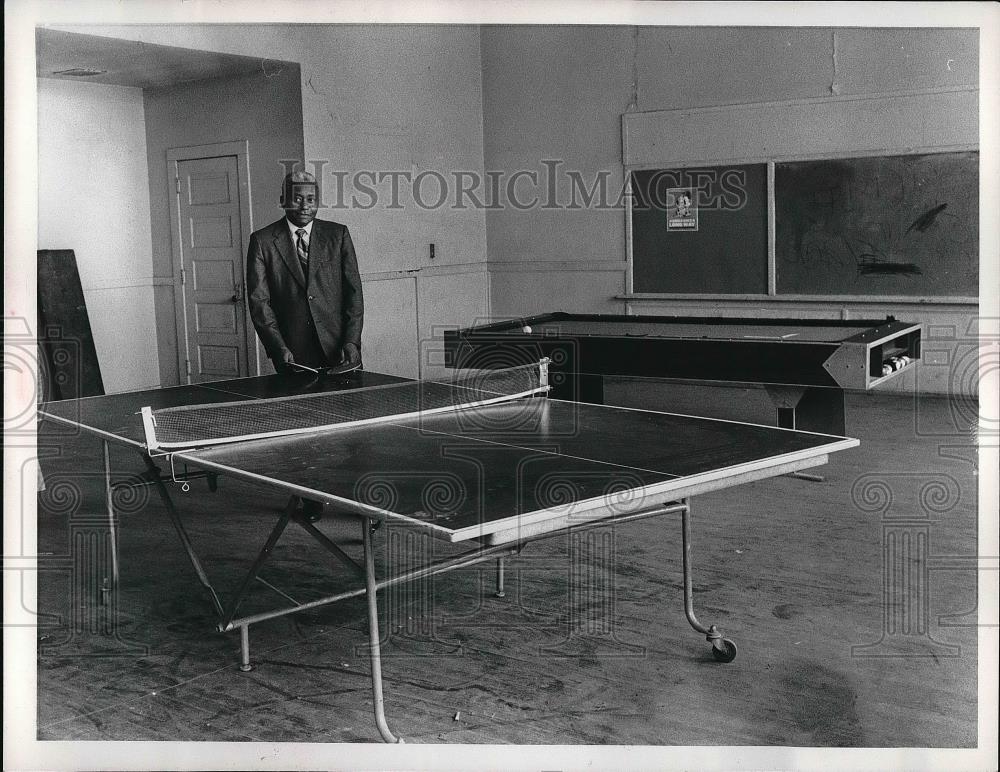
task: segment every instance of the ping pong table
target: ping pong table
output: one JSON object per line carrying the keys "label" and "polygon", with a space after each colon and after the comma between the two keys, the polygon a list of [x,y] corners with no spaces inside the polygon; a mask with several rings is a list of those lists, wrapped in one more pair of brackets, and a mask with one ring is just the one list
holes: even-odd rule
{"label": "ping pong table", "polygon": [[[117,528],[109,444],[123,445],[139,452],[193,567],[214,608],[219,632],[240,631],[242,670],[251,669],[249,629],[254,624],[357,597],[366,598],[374,718],[380,735],[387,743],[400,741],[388,726],[384,706],[377,592],[487,561],[496,561],[497,596],[504,597],[504,560],[517,555],[529,543],[542,538],[668,514],[680,515],[684,608],[688,623],[706,638],[716,661],[730,662],[737,648],[715,625],[700,623],[693,609],[690,497],[819,465],[833,452],[859,445],[856,439],[720,420],[550,399],[546,360],[536,365],[467,373],[440,381],[413,381],[362,371],[329,381],[302,374],[241,379],[47,403],[39,407],[39,418],[94,435],[102,441],[107,513],[111,537],[111,588],[118,588]],[[237,479],[290,496],[244,578],[226,600],[215,590],[187,532],[168,488],[174,481],[186,489],[196,475]],[[264,612],[240,615],[241,604],[286,527],[293,522],[355,574],[357,585],[302,603],[281,592],[281,604]],[[386,524],[413,529],[432,538],[467,547],[464,551],[395,573],[376,570],[376,544]],[[321,500],[339,515],[358,519],[364,553],[360,561],[299,511],[301,499]]]}

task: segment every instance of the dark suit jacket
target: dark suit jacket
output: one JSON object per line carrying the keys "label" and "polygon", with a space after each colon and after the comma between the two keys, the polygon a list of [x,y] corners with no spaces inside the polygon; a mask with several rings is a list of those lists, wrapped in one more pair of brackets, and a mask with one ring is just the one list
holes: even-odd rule
{"label": "dark suit jacket", "polygon": [[[311,365],[335,364],[345,343],[353,343],[360,348],[363,319],[362,285],[353,244],[347,226],[334,222],[314,220],[309,245],[308,277],[304,274],[293,244],[286,218],[282,219],[251,234],[247,259],[247,292],[251,317],[268,355],[276,365],[281,365],[285,351],[291,351],[297,361]],[[315,361],[320,356],[326,361]]]}

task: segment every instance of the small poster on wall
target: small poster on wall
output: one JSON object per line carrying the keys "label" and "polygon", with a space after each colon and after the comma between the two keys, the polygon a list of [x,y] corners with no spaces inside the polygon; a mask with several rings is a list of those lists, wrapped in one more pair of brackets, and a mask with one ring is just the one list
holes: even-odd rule
{"label": "small poster on wall", "polygon": [[691,189],[685,188],[666,189],[667,199],[667,231],[698,231],[698,209]]}

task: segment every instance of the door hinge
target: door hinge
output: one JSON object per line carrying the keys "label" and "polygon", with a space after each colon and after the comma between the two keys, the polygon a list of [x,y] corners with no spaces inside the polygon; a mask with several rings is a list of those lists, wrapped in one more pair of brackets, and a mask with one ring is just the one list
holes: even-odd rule
{"label": "door hinge", "polygon": [[181,192],[181,181],[179,177],[175,177],[175,192],[178,194],[182,193]]}
{"label": "door hinge", "polygon": [[187,375],[189,379],[192,373],[192,372],[190,359],[185,359],[185,363],[186,375]]}
{"label": "door hinge", "polygon": [[181,281],[182,285],[186,285],[186,273],[185,269],[182,265],[180,269],[180,273]]}

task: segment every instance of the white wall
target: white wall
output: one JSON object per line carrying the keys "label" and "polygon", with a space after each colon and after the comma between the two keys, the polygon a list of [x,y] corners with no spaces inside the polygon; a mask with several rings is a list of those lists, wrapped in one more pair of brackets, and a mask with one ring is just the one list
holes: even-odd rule
{"label": "white wall", "polygon": [[38,169],[38,249],[74,249],[106,391],[113,392],[155,387],[160,384],[156,340],[145,132],[141,89],[44,79],[38,79]]}

